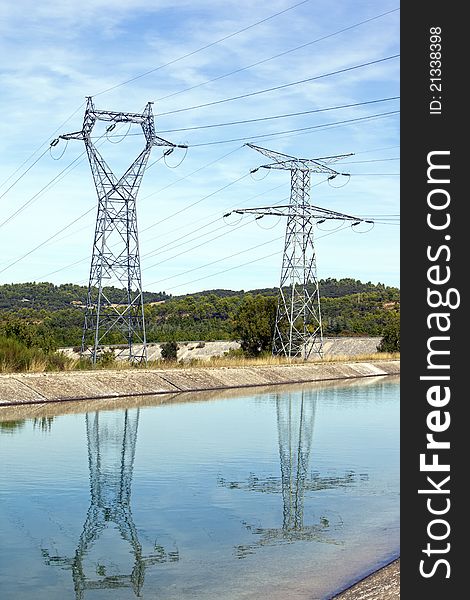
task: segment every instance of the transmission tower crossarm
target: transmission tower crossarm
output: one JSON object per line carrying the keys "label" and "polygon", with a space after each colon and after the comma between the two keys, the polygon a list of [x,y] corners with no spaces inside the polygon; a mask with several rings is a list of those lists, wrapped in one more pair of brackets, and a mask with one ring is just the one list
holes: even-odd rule
{"label": "transmission tower crossarm", "polygon": [[271,159],[278,162],[283,161],[287,159],[292,160],[298,160],[294,157],[277,151],[273,151],[256,145],[251,143],[244,144],[257,151]]}
{"label": "transmission tower crossarm", "polygon": [[225,214],[224,217],[229,216],[232,212],[236,214],[249,214],[258,215],[257,219],[266,216],[290,216],[296,214],[301,214],[311,218],[329,220],[345,220],[358,222],[373,223],[374,221],[370,219],[365,219],[351,215],[307,204],[302,204],[293,206],[291,205],[282,205],[271,207],[265,207],[237,209]]}
{"label": "transmission tower crossarm", "polygon": [[153,145],[156,146],[168,146],[172,149],[177,148],[182,148],[186,149],[189,147],[185,144],[176,144],[169,141],[165,139],[155,135]]}
{"label": "transmission tower crossarm", "polygon": [[186,144],[175,144],[161,137],[156,135],[152,107],[153,102],[148,102],[143,112],[139,113],[124,112],[104,110],[96,110],[91,97],[89,97],[87,103],[82,130],[58,136],[60,139],[69,140],[73,139],[91,142],[90,135],[96,120],[112,123],[106,130],[107,134],[118,124],[123,123],[136,124],[141,126],[146,140],[146,147],[149,148],[153,146],[167,146],[171,148],[187,148]]}
{"label": "transmission tower crossarm", "polygon": [[328,165],[344,158],[352,156],[353,153],[310,159],[298,158],[276,151],[269,150],[247,142],[247,146],[274,160],[274,163],[263,165],[251,171],[253,173],[260,168],[271,169],[279,169],[290,170],[294,169],[307,170],[322,173],[328,173],[334,176],[341,174],[346,175],[328,167]]}
{"label": "transmission tower crossarm", "polygon": [[84,134],[83,130],[75,132],[74,132],[67,134],[63,134],[59,136],[59,139],[68,140],[74,139],[79,140],[84,140]]}

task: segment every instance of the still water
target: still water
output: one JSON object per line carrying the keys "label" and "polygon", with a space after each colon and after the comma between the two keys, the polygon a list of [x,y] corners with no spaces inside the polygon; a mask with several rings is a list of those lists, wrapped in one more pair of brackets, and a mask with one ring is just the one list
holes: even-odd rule
{"label": "still water", "polygon": [[399,555],[399,386],[396,378],[376,378],[359,383],[278,388],[273,392],[241,392],[202,401],[199,394],[186,401],[164,404],[156,397],[154,404],[121,408],[0,423],[0,597],[4,600],[119,600],[141,598],[156,600],[321,600]]}

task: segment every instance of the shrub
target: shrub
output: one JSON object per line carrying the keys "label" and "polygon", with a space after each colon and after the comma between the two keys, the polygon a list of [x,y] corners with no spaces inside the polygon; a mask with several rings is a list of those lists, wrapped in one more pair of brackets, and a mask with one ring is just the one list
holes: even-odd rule
{"label": "shrub", "polygon": [[161,344],[161,356],[163,360],[170,362],[175,362],[177,359],[178,344],[174,341],[169,341]]}
{"label": "shrub", "polygon": [[385,327],[383,331],[383,336],[380,342],[377,347],[378,352],[400,352],[400,321],[398,317],[396,317],[387,325]]}
{"label": "shrub", "polygon": [[75,361],[69,357],[63,352],[58,352],[47,355],[47,363],[46,370],[51,371],[62,371],[70,369],[72,365]]}
{"label": "shrub", "polygon": [[16,372],[27,371],[33,363],[45,361],[45,354],[40,348],[29,348],[23,343],[10,337],[0,336],[0,371],[7,372]]}
{"label": "shrub", "polygon": [[100,355],[97,361],[97,365],[101,367],[108,367],[112,366],[115,362],[116,361],[116,357],[114,351],[115,350],[110,349],[108,350],[103,350],[103,351]]}

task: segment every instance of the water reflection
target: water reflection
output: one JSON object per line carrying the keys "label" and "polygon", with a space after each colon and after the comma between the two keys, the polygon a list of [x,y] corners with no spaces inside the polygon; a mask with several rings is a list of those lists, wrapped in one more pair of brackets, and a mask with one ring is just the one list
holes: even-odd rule
{"label": "water reflection", "polygon": [[[12,420],[0,421],[0,433],[17,433],[21,431],[24,427],[26,423],[26,419],[18,419]],[[38,429],[44,432],[49,433],[51,430],[52,424],[54,420],[54,416],[49,416],[47,417],[35,417],[32,421],[33,429]]]}
{"label": "water reflection", "polygon": [[26,421],[24,418],[19,420],[0,421],[0,433],[5,433],[9,434],[17,432],[24,428]]}
{"label": "water reflection", "polygon": [[65,413],[49,424],[56,406],[35,409],[26,421],[20,420],[26,413],[7,412],[12,421],[0,429],[2,468],[0,472],[0,537],[7,542],[0,549],[0,598],[20,600],[75,600],[148,598],[166,600],[232,600],[270,598],[325,598],[375,565],[395,557],[399,548],[398,386],[379,381],[374,385],[329,387],[307,386],[238,393],[237,399],[213,397],[200,402],[201,396],[186,394],[181,402],[166,403],[166,396],[125,404],[95,402],[85,413],[78,405],[56,407]]}
{"label": "water reflection", "polygon": [[308,525],[304,523],[304,497],[306,491],[316,491],[348,486],[368,478],[367,474],[358,475],[351,470],[339,475],[322,476],[317,472],[308,473],[314,426],[318,392],[306,392],[302,389],[301,393],[276,394],[276,403],[278,438],[280,463],[280,477],[271,477],[261,478],[251,473],[245,482],[229,481],[219,476],[218,484],[224,487],[256,492],[282,494],[283,504],[283,513],[282,526],[275,528],[266,528],[243,522],[244,526],[257,538],[254,543],[235,546],[235,553],[238,558],[245,558],[259,547],[312,540],[328,543],[339,544],[330,534],[343,526],[343,520],[339,514],[320,515],[316,522]]}
{"label": "water reflection", "polygon": [[54,422],[54,418],[53,416],[50,416],[46,417],[38,417],[33,419],[33,429],[39,429],[44,432],[48,433],[51,431],[53,420]]}
{"label": "water reflection", "polygon": [[[46,564],[71,569],[76,599],[82,600],[86,590],[102,589],[131,588],[136,596],[140,596],[144,582],[145,570],[149,565],[179,561],[179,550],[169,551],[156,543],[153,551],[145,556],[138,535],[131,511],[131,487],[140,409],[132,409],[121,412],[100,412],[86,414],[86,421],[91,501],[75,553],[72,557],[54,556],[46,549],[41,549]],[[119,539],[128,545],[127,550],[119,548]],[[97,547],[101,539],[103,543],[101,553]]]}

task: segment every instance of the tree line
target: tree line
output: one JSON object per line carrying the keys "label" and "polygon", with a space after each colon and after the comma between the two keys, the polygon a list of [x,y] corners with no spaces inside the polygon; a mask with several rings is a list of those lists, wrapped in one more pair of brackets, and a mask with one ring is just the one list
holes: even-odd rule
{"label": "tree line", "polygon": [[[173,297],[163,292],[154,293],[146,292],[145,313],[148,342],[208,341],[217,340],[241,340],[244,351],[249,354],[270,350],[277,303],[277,288],[249,291],[212,290],[193,294]],[[80,347],[84,314],[85,287],[68,284],[58,286],[46,283],[0,285],[0,363],[6,349],[14,343],[35,352],[50,354],[60,347]],[[398,289],[380,284],[365,283],[352,279],[328,279],[319,281],[323,332],[325,336],[388,336],[390,341],[385,351],[399,350],[399,316],[400,298]],[[106,342],[110,344],[124,343],[113,332]],[[112,288],[108,293],[112,299]]]}

